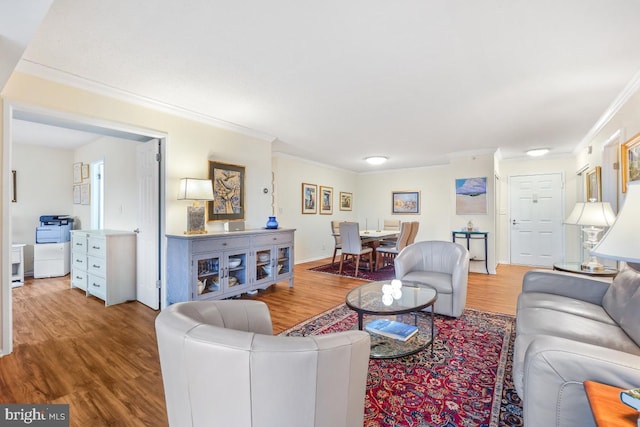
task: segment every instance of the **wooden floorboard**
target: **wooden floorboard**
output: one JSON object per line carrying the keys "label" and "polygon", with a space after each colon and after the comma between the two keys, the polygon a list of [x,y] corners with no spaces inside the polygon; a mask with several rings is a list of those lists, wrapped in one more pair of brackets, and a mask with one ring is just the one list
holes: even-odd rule
{"label": "wooden floorboard", "polygon": [[[13,289],[14,352],[0,359],[0,403],[70,403],[70,425],[75,426],[167,426],[165,405],[153,321],[158,313],[139,303],[134,302],[105,307],[102,301],[92,297],[87,298],[81,290],[69,288],[69,277],[42,279],[27,279],[24,286]],[[295,286],[291,289],[284,281],[250,298],[265,301],[271,310],[274,333],[278,333],[343,302],[347,292],[365,281],[308,271],[312,267],[328,263],[330,258],[295,266]],[[485,311],[514,314],[523,274],[531,268],[500,265],[496,275],[470,273],[466,307]]]}

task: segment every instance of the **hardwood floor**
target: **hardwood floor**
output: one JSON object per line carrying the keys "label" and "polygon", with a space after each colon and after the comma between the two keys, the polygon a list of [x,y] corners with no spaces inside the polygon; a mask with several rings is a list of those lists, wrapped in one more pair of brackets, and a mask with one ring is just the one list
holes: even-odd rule
{"label": "hardwood floor", "polygon": [[[62,278],[27,280],[23,287],[13,289],[14,336],[14,352],[0,359],[0,403],[70,403],[70,426],[161,426],[167,424],[163,390],[155,337],[154,320],[158,313],[137,302],[128,303],[107,307],[95,297],[86,298],[81,290],[69,288],[69,276]],[[295,286],[290,289],[284,281],[251,298],[265,301],[270,307],[275,334],[300,322],[342,303],[348,290],[365,282],[361,280],[307,271],[312,267],[331,261],[327,259],[295,266]],[[515,314],[516,300],[521,288],[522,276],[530,268],[500,265],[497,275],[470,273],[467,307],[487,311]]]}

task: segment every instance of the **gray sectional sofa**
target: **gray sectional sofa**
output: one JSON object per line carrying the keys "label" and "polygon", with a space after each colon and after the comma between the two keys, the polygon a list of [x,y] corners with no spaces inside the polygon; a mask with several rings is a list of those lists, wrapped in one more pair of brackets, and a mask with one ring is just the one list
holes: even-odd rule
{"label": "gray sectional sofa", "polygon": [[516,339],[514,352],[513,375],[516,389],[524,404],[524,421],[526,427],[576,427],[595,426],[583,386],[583,381],[591,380],[623,388],[640,387],[640,265],[628,264],[611,282],[582,275],[538,270],[528,272],[524,277],[522,294],[518,298]]}

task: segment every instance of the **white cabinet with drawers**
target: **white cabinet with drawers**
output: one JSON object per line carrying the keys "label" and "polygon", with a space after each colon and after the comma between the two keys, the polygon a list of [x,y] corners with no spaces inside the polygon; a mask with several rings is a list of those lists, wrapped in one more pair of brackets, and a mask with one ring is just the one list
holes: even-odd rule
{"label": "white cabinet with drawers", "polygon": [[107,306],[136,299],[136,234],[132,232],[112,230],[73,230],[71,234],[72,255],[71,260],[71,287],[79,288],[85,291],[87,296],[92,295],[103,300]]}

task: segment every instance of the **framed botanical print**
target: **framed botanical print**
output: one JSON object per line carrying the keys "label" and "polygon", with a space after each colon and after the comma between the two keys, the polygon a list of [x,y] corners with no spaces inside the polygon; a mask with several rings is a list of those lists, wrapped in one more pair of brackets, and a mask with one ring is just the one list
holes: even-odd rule
{"label": "framed botanical print", "polygon": [[314,184],[302,183],[302,214],[317,214],[317,185]]}
{"label": "framed botanical print", "polygon": [[628,141],[621,145],[622,187],[622,192],[627,192],[627,183],[640,179],[640,132]]}
{"label": "framed botanical print", "polygon": [[245,204],[244,197],[245,189],[244,185],[245,175],[245,166],[235,165],[209,161],[209,178],[212,182],[214,196],[214,200],[207,202],[208,221],[244,220],[245,216]]}
{"label": "framed botanical print", "polygon": [[340,203],[339,207],[341,211],[352,211],[353,200],[353,196],[351,192],[340,192],[339,195],[340,199]]}
{"label": "framed botanical print", "polygon": [[586,173],[586,197],[587,201],[601,202],[602,200],[601,170],[601,166],[597,166],[591,171]]}
{"label": "framed botanical print", "polygon": [[320,214],[333,214],[333,188],[325,186],[320,186]]}

